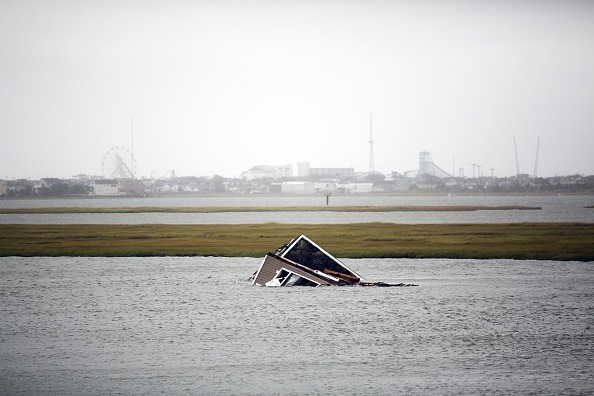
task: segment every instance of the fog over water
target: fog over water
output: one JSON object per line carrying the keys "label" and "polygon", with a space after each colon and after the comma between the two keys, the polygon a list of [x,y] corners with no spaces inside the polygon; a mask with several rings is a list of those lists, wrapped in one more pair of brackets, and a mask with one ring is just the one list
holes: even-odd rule
{"label": "fog over water", "polygon": [[261,259],[247,258],[0,258],[0,393],[60,395],[101,394],[324,394],[333,395],[356,394],[380,395],[409,394],[536,394],[557,395],[594,393],[594,273],[590,263],[550,261],[401,259],[345,260],[346,264],[370,280],[415,283],[419,287],[391,288],[334,287],[320,288],[264,288],[251,286],[247,279],[257,268]]}
{"label": "fog over water", "polygon": [[384,173],[418,170],[418,153],[427,149],[441,168],[457,174],[460,167],[470,176],[473,164],[481,165],[485,175],[508,176],[517,174],[513,141],[516,137],[520,172],[532,174],[536,163],[537,141],[540,136],[539,176],[594,174],[591,149],[594,145],[594,55],[591,47],[594,36],[594,2],[578,0],[516,1],[433,0],[213,1],[77,1],[3,0],[0,4],[0,131],[4,149],[0,161],[0,179],[70,177],[77,174],[102,175],[102,160],[113,146],[125,147],[135,155],[137,177],[163,176],[174,170],[178,176],[236,176],[256,165],[282,165],[309,161],[313,167],[351,167],[361,172],[369,171],[370,112],[373,116],[374,170]]}

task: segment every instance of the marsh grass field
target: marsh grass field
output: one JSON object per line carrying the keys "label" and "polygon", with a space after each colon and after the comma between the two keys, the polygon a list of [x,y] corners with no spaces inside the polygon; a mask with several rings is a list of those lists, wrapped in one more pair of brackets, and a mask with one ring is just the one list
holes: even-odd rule
{"label": "marsh grass field", "polygon": [[451,258],[564,260],[594,261],[594,223],[522,223],[500,224],[407,224],[377,223],[343,224],[288,224],[268,223],[263,224],[187,225],[152,224],[132,225],[77,224],[63,225],[52,224],[48,225],[0,224],[0,256],[199,256],[260,257],[286,243],[296,236],[306,234],[334,255],[343,258]]}

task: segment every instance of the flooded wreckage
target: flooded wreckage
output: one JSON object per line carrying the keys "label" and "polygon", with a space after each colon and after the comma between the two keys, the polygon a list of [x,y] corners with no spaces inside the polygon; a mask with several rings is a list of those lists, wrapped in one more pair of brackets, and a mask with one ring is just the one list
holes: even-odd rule
{"label": "flooded wreckage", "polygon": [[391,284],[383,282],[367,282],[360,276],[326,251],[306,236],[302,234],[277,250],[275,253],[267,253],[259,269],[251,276],[252,285],[274,287],[309,286],[313,287],[322,286],[377,286],[381,287],[398,286],[418,286],[411,284]]}

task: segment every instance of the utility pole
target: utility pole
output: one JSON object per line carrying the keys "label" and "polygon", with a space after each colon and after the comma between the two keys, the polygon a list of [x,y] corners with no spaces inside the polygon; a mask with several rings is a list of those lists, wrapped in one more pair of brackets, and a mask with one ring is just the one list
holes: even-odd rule
{"label": "utility pole", "polygon": [[474,163],[472,164],[471,164],[473,168],[472,178],[474,179],[475,177],[475,168],[476,164]]}
{"label": "utility pole", "polygon": [[490,168],[491,173],[491,177],[493,180],[493,176],[494,168]]}

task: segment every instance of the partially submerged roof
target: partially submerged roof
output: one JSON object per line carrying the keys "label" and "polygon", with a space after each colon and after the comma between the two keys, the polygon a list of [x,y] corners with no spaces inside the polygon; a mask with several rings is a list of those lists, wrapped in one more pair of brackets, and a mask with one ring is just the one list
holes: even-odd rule
{"label": "partially submerged roof", "polygon": [[362,281],[361,277],[306,236],[302,234],[277,250],[275,254],[269,253],[264,259],[260,267],[253,277],[252,285],[280,286],[307,285],[311,286],[330,285],[348,285],[357,284]]}
{"label": "partially submerged roof", "polygon": [[326,286],[339,284],[339,279],[311,269],[303,265],[291,261],[271,253],[268,253],[265,257],[260,269],[254,277],[253,284],[267,286]]}

